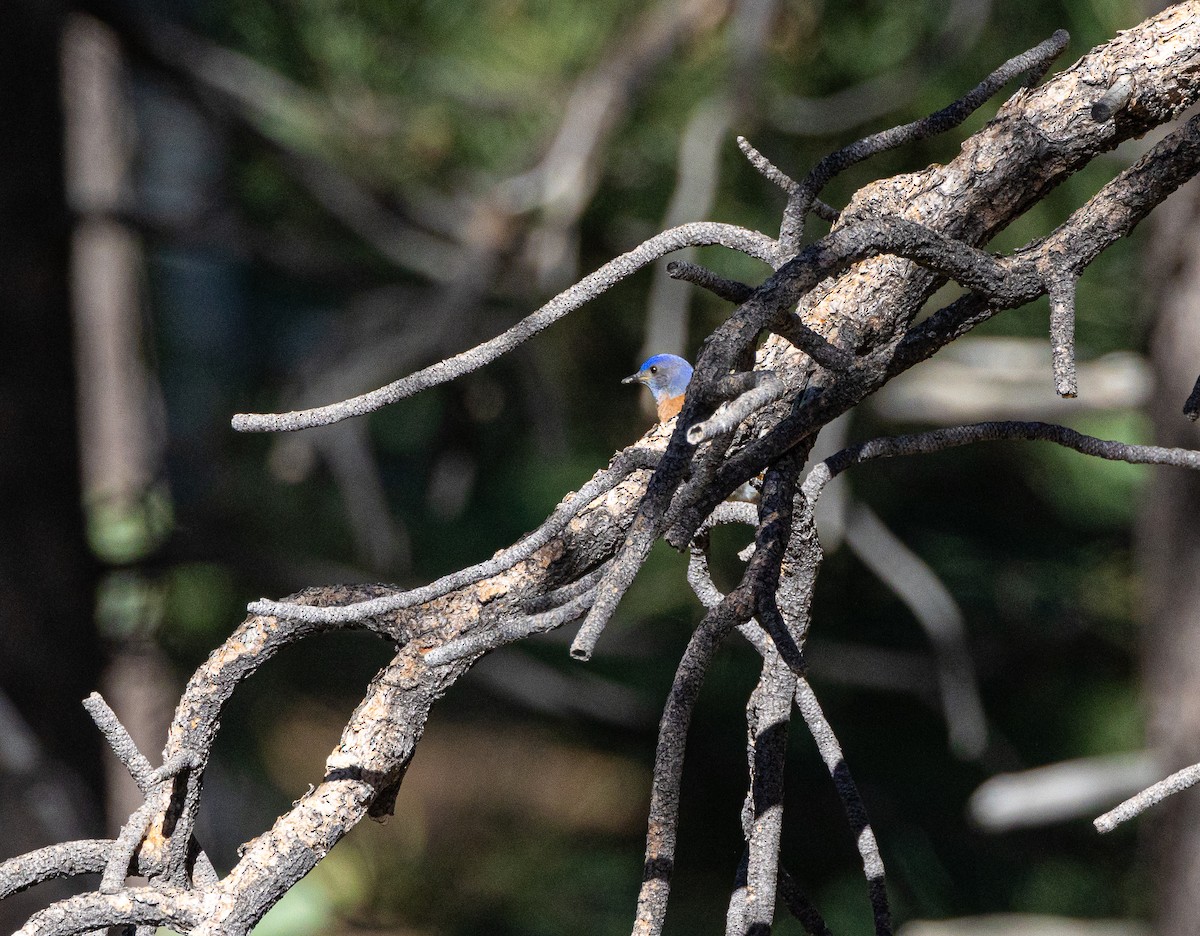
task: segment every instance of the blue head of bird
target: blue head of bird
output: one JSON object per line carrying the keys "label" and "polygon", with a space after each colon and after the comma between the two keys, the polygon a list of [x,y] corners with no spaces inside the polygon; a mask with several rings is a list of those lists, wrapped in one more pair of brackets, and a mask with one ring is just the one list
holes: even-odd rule
{"label": "blue head of bird", "polygon": [[693,372],[691,365],[683,358],[670,354],[658,354],[646,360],[635,374],[623,379],[621,383],[641,383],[649,388],[658,407],[660,420],[664,420],[678,413],[684,395]]}

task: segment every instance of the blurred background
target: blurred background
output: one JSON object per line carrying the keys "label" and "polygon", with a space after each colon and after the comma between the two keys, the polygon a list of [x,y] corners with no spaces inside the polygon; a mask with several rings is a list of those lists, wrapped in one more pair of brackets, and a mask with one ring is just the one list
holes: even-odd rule
{"label": "blurred background", "polygon": [[[692,353],[729,307],[648,268],[494,365],[363,420],[293,437],[235,436],[230,415],[311,406],[367,391],[496,334],[587,272],[668,225],[710,218],[777,233],[783,198],[739,156],[736,133],[796,177],[830,149],[950,103],[996,66],[1065,26],[1073,38],[1057,69],[1153,11],[1139,2],[716,0],[285,0],[8,0],[0,40],[0,438],[0,858],[65,839],[113,834],[138,800],[78,703],[93,689],[104,694],[154,762],[185,679],[243,618],[246,601],[340,581],[422,583],[509,545],[651,423],[647,400],[618,382],[650,352]],[[813,681],[860,784],[887,862],[895,915],[915,933],[1008,932],[1195,932],[1200,923],[1200,808],[1185,796],[1103,839],[1089,819],[1138,788],[1200,757],[1200,490],[1184,473],[1099,462],[1045,445],[996,444],[864,466],[826,495],[820,523],[826,551],[809,651]],[[363,823],[267,917],[256,933],[606,934],[627,931],[640,878],[656,719],[679,654],[700,614],[678,553],[659,547],[588,665],[571,663],[560,635],[488,656],[438,705],[388,824]],[[1079,285],[1080,400],[1053,397],[1044,302],[1006,314],[899,380],[820,441],[825,451],[871,436],[989,418],[1051,419],[1106,438],[1200,447],[1180,410],[1200,366],[1195,193],[1187,189],[1086,271]],[[199,837],[220,870],[316,780],[345,720],[392,648],[367,635],[314,637],[263,668],[230,702],[207,779]],[[740,855],[746,699],[757,677],[755,654],[731,644],[708,679],[691,735],[669,933],[718,931]],[[811,740],[797,730],[791,749],[784,859],[838,934],[870,932],[870,911],[852,837]],[[1144,149],[1143,140],[1094,161],[990,245],[1003,252],[1049,231]],[[824,197],[837,206],[870,179],[946,161],[996,110],[993,101],[956,132],[876,158],[836,180]],[[0,904],[8,928],[71,886],[53,884]],[[766,268],[708,248],[693,257],[729,276],[758,283]],[[738,537],[719,540],[718,582],[734,582]]]}

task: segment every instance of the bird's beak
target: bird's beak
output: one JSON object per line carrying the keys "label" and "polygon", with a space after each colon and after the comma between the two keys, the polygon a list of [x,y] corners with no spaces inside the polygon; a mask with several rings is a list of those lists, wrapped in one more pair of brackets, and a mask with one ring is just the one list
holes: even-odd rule
{"label": "bird's beak", "polygon": [[634,383],[641,382],[640,373],[636,373],[620,380],[622,384],[629,384]]}

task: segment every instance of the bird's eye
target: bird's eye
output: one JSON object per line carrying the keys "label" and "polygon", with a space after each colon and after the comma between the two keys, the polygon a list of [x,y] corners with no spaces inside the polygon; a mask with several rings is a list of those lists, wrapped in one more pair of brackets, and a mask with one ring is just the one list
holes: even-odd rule
{"label": "bird's eye", "polygon": [[658,371],[658,367],[656,366],[651,366],[650,371],[651,374],[656,374]]}

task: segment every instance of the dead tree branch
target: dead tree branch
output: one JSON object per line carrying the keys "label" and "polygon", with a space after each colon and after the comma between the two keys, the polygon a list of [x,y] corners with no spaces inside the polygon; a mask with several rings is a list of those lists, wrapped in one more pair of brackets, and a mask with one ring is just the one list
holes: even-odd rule
{"label": "dead tree branch", "polygon": [[[783,797],[780,746],[794,700],[840,793],[862,860],[878,935],[892,932],[880,850],[840,748],[805,676],[803,651],[820,554],[810,509],[827,477],[865,460],[1002,438],[1046,439],[1098,457],[1200,469],[1198,453],[1102,441],[1041,423],[988,423],[853,446],[817,465],[802,486],[799,478],[818,430],[886,383],[989,317],[1049,293],[1054,303],[1057,386],[1071,391],[1070,313],[1074,282],[1094,259],[1200,168],[1200,119],[1174,130],[1052,232],[1003,258],[984,251],[982,245],[1090,159],[1177,117],[1200,98],[1200,0],[1176,5],[1100,47],[1040,87],[1020,89],[950,163],[869,184],[841,211],[829,235],[801,249],[802,222],[829,177],[876,152],[953,126],[1019,72],[1041,74],[1066,42],[1061,34],[1001,67],[966,97],[924,120],[859,141],[824,160],[799,184],[780,177],[789,196],[779,240],[729,225],[697,222],[666,231],[602,267],[500,336],[371,393],[301,412],[237,416],[234,428],[245,431],[291,431],[363,414],[484,366],[628,276],[674,250],[697,245],[726,246],[779,267],[751,292],[708,280],[740,303],[702,346],[681,413],[620,454],[532,534],[492,559],[415,590],[370,585],[314,588],[281,602],[262,602],[191,678],[175,713],[160,769],[149,773],[110,726],[123,758],[146,783],[145,799],[115,843],[76,843],[0,864],[0,895],[57,875],[103,870],[100,890],[54,904],[29,919],[21,934],[72,934],[111,925],[164,926],[198,936],[245,933],[360,820],[389,814],[432,707],[481,654],[516,638],[584,616],[571,655],[586,660],[657,539],[694,551],[691,578],[707,608],[679,662],[660,725],[635,934],[659,933],[665,918],[676,853],[680,784],[688,725],[714,654],[734,629],[744,633],[764,658],[762,680],[749,709],[745,872],[729,906],[728,930],[742,934],[770,927],[777,890],[796,895],[777,863]],[[346,725],[318,783],[248,847],[226,877],[213,881],[199,871],[192,837],[204,773],[224,705],[241,682],[282,649],[314,633],[341,628],[368,630],[397,647]],[[709,524],[724,516],[753,524],[754,542],[738,584],[722,596],[707,577],[702,541]],[[948,278],[970,293],[916,325],[926,299]],[[737,486],[763,475],[758,506],[723,504]],[[131,869],[152,874],[152,886],[126,886]],[[812,929],[824,931],[819,915],[792,899]],[[1100,88],[1108,120],[1092,118]],[[839,354],[804,338],[804,326]]]}

